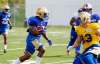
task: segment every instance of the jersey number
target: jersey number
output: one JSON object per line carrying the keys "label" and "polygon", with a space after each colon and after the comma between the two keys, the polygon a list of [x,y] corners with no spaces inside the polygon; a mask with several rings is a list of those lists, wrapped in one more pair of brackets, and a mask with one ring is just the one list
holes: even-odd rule
{"label": "jersey number", "polygon": [[83,43],[86,42],[91,42],[92,41],[92,37],[91,34],[85,34],[85,36],[82,36],[82,39]]}

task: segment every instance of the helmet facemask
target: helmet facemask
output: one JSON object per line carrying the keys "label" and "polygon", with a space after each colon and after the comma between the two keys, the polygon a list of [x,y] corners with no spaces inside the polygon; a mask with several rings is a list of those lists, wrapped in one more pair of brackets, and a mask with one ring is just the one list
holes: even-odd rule
{"label": "helmet facemask", "polygon": [[81,12],[80,15],[80,17],[82,24],[90,22],[90,14],[87,12]]}
{"label": "helmet facemask", "polygon": [[49,18],[49,13],[44,13],[44,15],[43,19],[48,20]]}
{"label": "helmet facemask", "polygon": [[4,9],[4,12],[9,12],[9,9]]}
{"label": "helmet facemask", "polygon": [[88,8],[84,9],[83,7],[82,11],[85,12],[87,12],[91,14],[92,12],[92,8]]}
{"label": "helmet facemask", "polygon": [[85,3],[87,4],[84,4],[82,8],[81,8],[83,12],[93,13],[92,12],[92,5],[89,3]]}
{"label": "helmet facemask", "polygon": [[8,13],[10,8],[8,5],[6,5],[3,7],[3,11],[6,13]]}

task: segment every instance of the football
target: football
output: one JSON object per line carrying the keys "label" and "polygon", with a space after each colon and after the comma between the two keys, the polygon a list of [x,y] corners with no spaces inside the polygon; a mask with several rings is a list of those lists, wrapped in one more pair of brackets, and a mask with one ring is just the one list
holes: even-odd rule
{"label": "football", "polygon": [[34,27],[33,32],[34,35],[38,35],[42,33],[43,29],[43,27],[41,26],[36,26],[38,27]]}
{"label": "football", "polygon": [[37,28],[36,26],[37,31],[38,31],[42,32],[43,28],[42,26],[38,26]]}

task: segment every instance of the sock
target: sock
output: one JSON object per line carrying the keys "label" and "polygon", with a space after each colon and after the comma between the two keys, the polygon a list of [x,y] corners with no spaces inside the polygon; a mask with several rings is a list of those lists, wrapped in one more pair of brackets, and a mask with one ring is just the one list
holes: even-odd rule
{"label": "sock", "polygon": [[4,49],[6,50],[7,49],[7,45],[4,45]]}
{"label": "sock", "polygon": [[15,60],[12,64],[20,64],[21,63],[19,59],[19,58]]}
{"label": "sock", "polygon": [[34,64],[40,64],[42,58],[37,56],[36,59],[36,63]]}

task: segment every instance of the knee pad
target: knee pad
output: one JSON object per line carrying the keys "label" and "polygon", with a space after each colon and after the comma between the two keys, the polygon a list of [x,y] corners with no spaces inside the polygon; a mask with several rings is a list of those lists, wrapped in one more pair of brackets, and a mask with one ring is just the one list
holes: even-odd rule
{"label": "knee pad", "polygon": [[41,44],[36,38],[33,42],[32,42],[36,49],[38,49]]}

